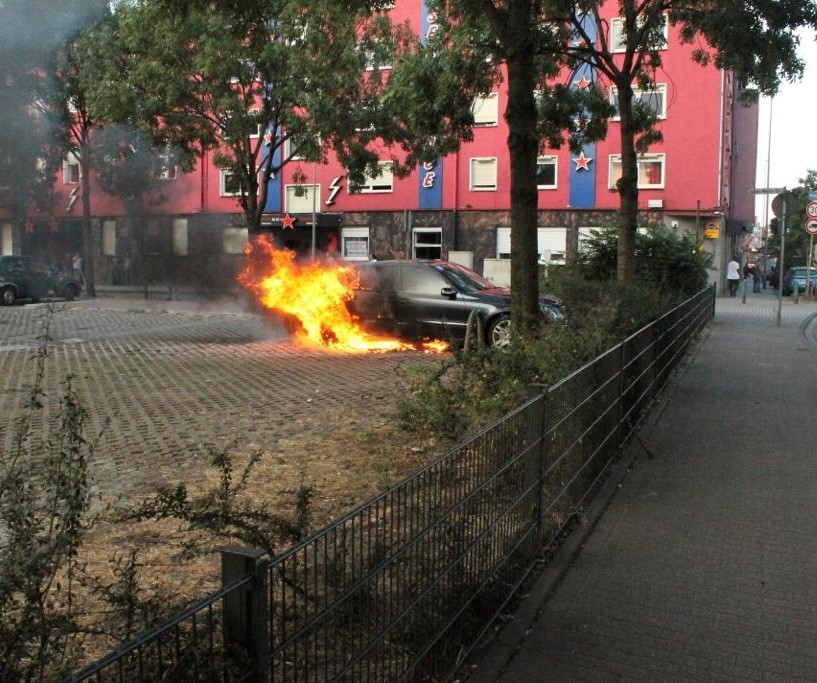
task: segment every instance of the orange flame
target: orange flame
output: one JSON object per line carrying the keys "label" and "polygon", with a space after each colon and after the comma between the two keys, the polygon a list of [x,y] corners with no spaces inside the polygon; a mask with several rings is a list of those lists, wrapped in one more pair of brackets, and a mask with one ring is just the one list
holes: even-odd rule
{"label": "orange flame", "polygon": [[[261,236],[246,246],[247,266],[237,279],[240,285],[252,293],[264,307],[284,315],[296,318],[301,325],[296,334],[302,341],[339,350],[355,352],[370,351],[417,350],[418,346],[393,338],[374,336],[363,331],[345,306],[358,282],[358,276],[353,268],[335,263],[296,261],[294,251],[276,248],[267,236]],[[445,342],[431,341],[422,343],[421,349],[428,352],[443,352],[449,347]]]}

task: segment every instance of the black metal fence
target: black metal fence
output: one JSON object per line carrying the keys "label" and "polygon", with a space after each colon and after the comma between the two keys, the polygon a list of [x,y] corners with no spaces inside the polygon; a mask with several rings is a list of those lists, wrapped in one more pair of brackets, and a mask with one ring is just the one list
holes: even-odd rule
{"label": "black metal fence", "polygon": [[714,288],[708,288],[642,329],[491,426],[348,515],[272,560],[263,560],[255,550],[236,549],[223,555],[224,589],[77,674],[72,681],[98,680],[351,681],[445,680],[452,677],[536,565],[594,493],[605,474],[644,417],[651,401],[685,354],[691,342],[714,315]]}

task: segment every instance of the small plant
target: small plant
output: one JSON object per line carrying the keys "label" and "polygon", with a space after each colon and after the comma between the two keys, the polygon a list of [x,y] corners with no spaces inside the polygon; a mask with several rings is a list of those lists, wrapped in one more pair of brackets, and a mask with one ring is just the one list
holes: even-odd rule
{"label": "small plant", "polygon": [[160,487],[155,495],[136,506],[121,513],[121,521],[136,521],[173,519],[181,522],[185,533],[182,555],[186,557],[210,552],[230,541],[236,541],[260,548],[272,556],[280,545],[296,542],[307,534],[310,524],[313,488],[303,482],[295,493],[295,514],[288,516],[270,511],[265,503],[257,503],[246,492],[251,473],[261,457],[261,451],[253,451],[236,481],[233,457],[228,450],[206,445],[210,463],[218,470],[218,483],[210,489],[193,496],[183,482],[170,486]]}
{"label": "small plant", "polygon": [[49,307],[46,314],[45,330],[37,353],[35,379],[27,398],[28,410],[18,426],[11,452],[0,453],[0,681],[30,681],[53,680],[66,672],[79,655],[79,646],[75,636],[80,630],[75,606],[78,552],[92,521],[89,516],[90,494],[89,464],[94,444],[84,437],[88,413],[73,388],[70,376],[66,379],[56,427],[42,443],[35,440],[32,427],[37,413],[42,410],[48,399],[42,387],[48,350],[48,332],[54,309]]}

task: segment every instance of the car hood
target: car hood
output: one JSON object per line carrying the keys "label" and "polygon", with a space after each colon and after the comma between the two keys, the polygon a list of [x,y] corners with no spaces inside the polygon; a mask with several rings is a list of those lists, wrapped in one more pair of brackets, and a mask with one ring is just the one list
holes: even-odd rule
{"label": "car hood", "polygon": [[[497,287],[469,293],[469,296],[473,296],[476,299],[494,304],[504,304],[510,307],[511,293],[509,288]],[[539,302],[552,306],[562,306],[562,300],[558,297],[548,293],[539,295]]]}

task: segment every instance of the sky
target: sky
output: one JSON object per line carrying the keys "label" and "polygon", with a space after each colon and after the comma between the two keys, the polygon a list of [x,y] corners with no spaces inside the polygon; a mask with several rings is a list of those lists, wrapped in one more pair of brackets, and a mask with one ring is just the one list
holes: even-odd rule
{"label": "sky", "polygon": [[[785,187],[789,189],[797,187],[810,169],[817,170],[817,111],[814,106],[817,101],[817,43],[813,36],[803,35],[801,39],[801,54],[806,64],[803,80],[792,83],[783,83],[779,92],[773,99],[761,98],[759,112],[759,125],[756,187]],[[763,199],[759,196],[756,205],[757,220],[761,224],[765,222],[766,207]],[[771,207],[768,211],[771,218]]]}

